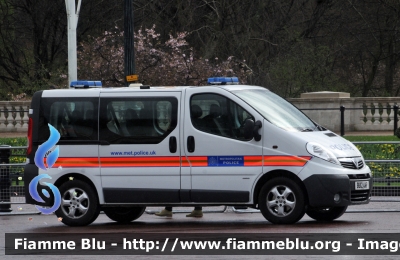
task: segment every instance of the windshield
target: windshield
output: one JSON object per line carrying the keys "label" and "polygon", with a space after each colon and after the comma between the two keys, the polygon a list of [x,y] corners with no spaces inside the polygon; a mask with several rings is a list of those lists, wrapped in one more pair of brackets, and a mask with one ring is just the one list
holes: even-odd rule
{"label": "windshield", "polygon": [[312,121],[294,106],[290,103],[279,96],[266,89],[250,89],[248,90],[244,90],[234,91],[234,95],[235,94],[246,102],[259,112],[263,117],[273,124],[279,127],[289,131],[314,131],[317,127]]}

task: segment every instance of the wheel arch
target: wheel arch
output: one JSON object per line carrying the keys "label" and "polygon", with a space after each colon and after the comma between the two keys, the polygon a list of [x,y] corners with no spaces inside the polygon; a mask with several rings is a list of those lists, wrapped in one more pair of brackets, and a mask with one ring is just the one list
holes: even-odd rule
{"label": "wheel arch", "polygon": [[257,205],[257,208],[259,208],[258,204],[258,200],[260,191],[264,184],[273,179],[279,177],[285,177],[290,179],[294,181],[299,185],[303,192],[306,202],[305,200],[305,205],[309,205],[308,193],[306,188],[304,184],[299,177],[295,174],[289,171],[280,169],[281,170],[275,170],[265,173],[257,182],[254,189],[253,196],[254,205]]}
{"label": "wheel arch", "polygon": [[92,188],[96,195],[97,199],[99,202],[100,203],[98,191],[97,191],[96,187],[91,179],[81,174],[77,173],[69,173],[62,176],[58,179],[56,181],[54,184],[58,189],[62,184],[71,180],[72,177],[74,181],[75,180],[80,180],[88,184]]}

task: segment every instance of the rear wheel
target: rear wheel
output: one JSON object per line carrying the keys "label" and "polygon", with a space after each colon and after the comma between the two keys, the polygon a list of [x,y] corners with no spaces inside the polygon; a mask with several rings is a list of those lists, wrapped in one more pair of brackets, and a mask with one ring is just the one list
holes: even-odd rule
{"label": "rear wheel", "polygon": [[98,199],[93,189],[90,185],[83,181],[79,180],[71,180],[73,181],[68,181],[62,184],[59,188],[61,196],[61,204],[59,208],[55,213],[61,220],[65,224],[69,226],[83,226],[91,224],[98,216],[100,211],[99,206]]}
{"label": "rear wheel", "polygon": [[259,195],[259,208],[264,217],[270,222],[276,224],[290,224],[295,223],[303,217],[305,213],[305,198],[302,190],[296,182],[286,177],[277,177],[267,182],[262,188]]}
{"label": "rear wheel", "polygon": [[113,207],[109,208],[104,208],[103,210],[106,215],[112,220],[122,223],[127,223],[137,219],[144,213],[146,207]]}
{"label": "rear wheel", "polygon": [[314,208],[309,208],[306,212],[307,215],[312,218],[318,221],[332,221],[342,216],[345,212],[347,208],[347,206],[344,206],[340,207],[333,207],[316,209]]}

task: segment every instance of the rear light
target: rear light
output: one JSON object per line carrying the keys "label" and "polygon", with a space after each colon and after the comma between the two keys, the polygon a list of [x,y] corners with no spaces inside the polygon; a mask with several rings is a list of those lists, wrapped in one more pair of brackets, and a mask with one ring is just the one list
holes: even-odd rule
{"label": "rear light", "polygon": [[28,125],[28,141],[27,156],[29,156],[31,154],[32,150],[32,135],[33,123],[33,119],[31,118],[29,118]]}

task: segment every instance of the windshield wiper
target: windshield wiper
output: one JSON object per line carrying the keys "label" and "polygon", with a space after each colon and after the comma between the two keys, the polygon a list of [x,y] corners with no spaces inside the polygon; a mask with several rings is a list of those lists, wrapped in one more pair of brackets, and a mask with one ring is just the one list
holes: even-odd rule
{"label": "windshield wiper", "polygon": [[307,127],[307,128],[302,129],[301,132],[307,132],[320,131],[324,131],[327,129],[318,124],[314,122],[315,126],[312,128]]}

